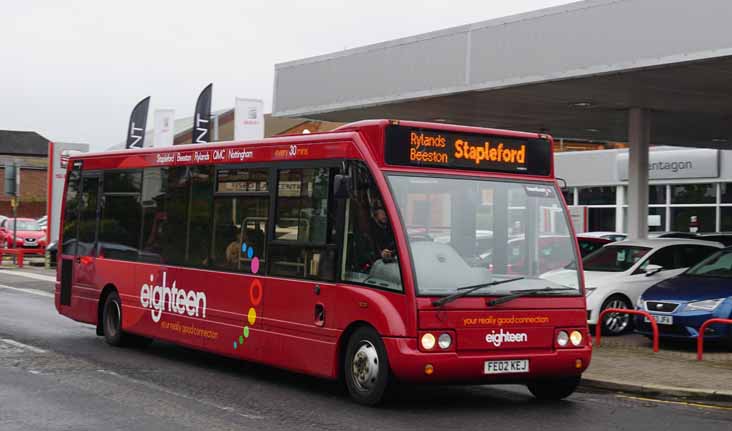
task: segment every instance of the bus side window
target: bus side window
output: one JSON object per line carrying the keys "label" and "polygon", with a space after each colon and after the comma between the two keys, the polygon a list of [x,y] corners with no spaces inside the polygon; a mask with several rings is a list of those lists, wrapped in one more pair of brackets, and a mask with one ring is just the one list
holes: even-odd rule
{"label": "bus side window", "polygon": [[256,273],[260,271],[259,267],[263,270],[267,260],[266,251],[266,236],[270,201],[269,194],[269,169],[219,169],[217,173],[216,196],[214,202],[213,240],[211,256],[213,266],[217,268]]}
{"label": "bus side window", "polygon": [[336,246],[332,229],[334,225],[335,203],[330,196],[330,189],[332,170],[327,168],[308,168],[304,169],[279,169],[278,176],[274,240],[270,247],[270,275],[326,280],[335,280],[335,268]]}
{"label": "bus side window", "polygon": [[363,284],[386,289],[399,291],[403,290],[392,223],[386,216],[382,198],[367,168],[361,163],[354,163],[352,170],[352,174],[354,178],[354,188],[352,197],[348,199],[346,209],[346,219],[344,256],[342,260],[341,277],[344,281]]}
{"label": "bus side window", "polygon": [[103,188],[103,197],[99,223],[98,248],[100,256],[107,258],[134,261],[138,260],[142,209],[140,201],[140,195],[142,179],[142,169],[133,171],[108,171],[104,173]]}

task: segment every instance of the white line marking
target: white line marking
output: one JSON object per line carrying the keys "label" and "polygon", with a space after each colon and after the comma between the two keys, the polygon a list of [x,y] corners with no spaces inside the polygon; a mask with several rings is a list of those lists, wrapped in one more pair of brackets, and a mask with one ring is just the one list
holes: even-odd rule
{"label": "white line marking", "polygon": [[102,369],[98,369],[97,372],[119,378],[128,380],[132,382],[163,393],[189,400],[231,413],[249,419],[254,419],[259,420],[264,419],[264,416],[247,414],[238,412],[236,408],[228,406],[224,406],[203,400],[202,399],[176,392],[163,387],[156,384],[126,376],[124,376],[116,372]]}
{"label": "white line marking", "polygon": [[40,274],[33,273],[31,272],[19,271],[1,270],[0,268],[0,274],[4,274],[34,279],[43,281],[52,282],[56,282],[56,277],[48,276]]}
{"label": "white line marking", "polygon": [[31,294],[46,297],[54,298],[54,294],[49,292],[42,291],[34,289],[19,288],[0,284],[0,288],[2,288]]}
{"label": "white line marking", "polygon": [[17,347],[37,353],[41,354],[46,353],[46,350],[41,349],[36,347],[21,343],[17,341],[10,339],[2,338],[4,339],[0,339],[0,341],[4,342],[6,344]]}

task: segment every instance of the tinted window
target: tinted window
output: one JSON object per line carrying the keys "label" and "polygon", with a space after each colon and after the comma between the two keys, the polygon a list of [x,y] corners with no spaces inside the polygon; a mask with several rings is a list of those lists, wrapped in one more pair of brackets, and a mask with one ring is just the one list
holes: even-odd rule
{"label": "tinted window", "polygon": [[[395,240],[391,221],[386,216],[383,206],[383,200],[367,168],[359,162],[351,170],[355,186],[351,197],[347,200],[346,241],[342,279],[351,282],[360,283],[393,290],[402,290],[402,285]],[[428,218],[429,213],[428,201],[415,202],[415,223],[427,226],[430,222]],[[484,249],[488,249],[491,245],[485,245]]]}
{"label": "tinted window", "polygon": [[732,252],[720,252],[710,256],[690,269],[686,274],[688,275],[718,277],[732,278]]}
{"label": "tinted window", "polygon": [[277,214],[275,232],[275,239],[293,241],[300,241],[321,244],[326,243],[327,227],[327,212],[329,189],[329,170],[325,168],[316,168],[314,169],[296,169],[280,170],[278,177],[277,204]]}
{"label": "tinted window", "polygon": [[670,246],[659,249],[650,256],[647,262],[648,263],[661,266],[665,270],[679,268],[681,247],[677,246]]}
{"label": "tinted window", "polygon": [[160,168],[150,168],[144,169],[142,192],[143,223],[141,243],[142,251],[140,255],[140,259],[147,262],[153,262],[158,263],[162,261],[163,235],[165,225],[167,220],[166,203],[166,195],[168,179],[168,168],[164,167]]}
{"label": "tinted window", "polygon": [[[268,190],[268,170],[253,170],[249,172],[243,169],[233,171],[223,171],[227,174],[223,176],[219,170],[217,190],[224,190],[229,193],[235,190],[241,190],[244,194],[236,196],[216,197],[214,203],[213,240],[211,257],[213,266],[220,268],[248,272],[256,272],[263,271],[267,260],[266,255],[266,245],[268,218],[270,202],[269,195],[261,195]],[[233,184],[231,172],[236,172],[237,181],[242,181],[238,186],[230,186]],[[222,178],[226,178],[226,186],[221,185]]]}
{"label": "tinted window", "polygon": [[85,177],[82,178],[82,187],[79,205],[80,214],[78,236],[77,249],[76,254],[83,256],[90,256],[94,254],[94,246],[96,238],[99,185],[99,177]]}
{"label": "tinted window", "polygon": [[715,184],[706,183],[704,184],[693,184],[671,185],[671,204],[687,204],[716,203],[716,189]]}
{"label": "tinted window", "polygon": [[712,247],[697,245],[688,245],[682,247],[681,260],[681,267],[691,267],[695,265],[710,255],[714,253],[720,249]]}
{"label": "tinted window", "polygon": [[649,188],[649,204],[666,204],[666,185],[650,185]]}
{"label": "tinted window", "polygon": [[279,170],[278,177],[276,204],[277,212],[275,227],[275,241],[270,248],[270,273],[274,275],[331,280],[335,278],[335,260],[334,223],[335,205],[329,205],[329,198],[331,171],[325,168]]}
{"label": "tinted window", "polygon": [[111,171],[105,172],[103,185],[104,193],[99,225],[99,249],[100,255],[106,258],[126,260],[137,260],[141,225],[141,202],[140,189],[142,178],[142,170],[137,171]]}
{"label": "tinted window", "polygon": [[211,233],[211,205],[213,186],[213,180],[212,167],[191,167],[191,188],[189,206],[186,264],[193,266],[207,265],[210,245]]}
{"label": "tinted window", "polygon": [[578,188],[578,205],[616,205],[616,194],[617,188],[614,186],[606,186],[604,187],[590,187]]}
{"label": "tinted window", "polygon": [[77,235],[78,223],[78,198],[80,186],[80,173],[78,169],[74,168],[69,174],[67,185],[64,215],[62,241],[63,239],[62,250],[62,254],[75,254],[75,247]]}
{"label": "tinted window", "polygon": [[615,246],[611,245],[602,248],[583,259],[583,266],[585,271],[597,271],[622,272],[629,269],[640,259],[652,249],[647,247],[629,246]]}
{"label": "tinted window", "polygon": [[211,224],[210,210],[213,187],[211,167],[173,167],[167,168],[167,175],[161,173],[161,177],[167,176],[167,181],[163,206],[158,217],[156,227],[163,262],[176,265],[204,266],[207,264],[211,233],[210,222]]}
{"label": "tinted window", "polygon": [[580,249],[581,255],[582,257],[586,256],[600,248],[606,243],[602,242],[594,241],[579,238],[578,242]]}

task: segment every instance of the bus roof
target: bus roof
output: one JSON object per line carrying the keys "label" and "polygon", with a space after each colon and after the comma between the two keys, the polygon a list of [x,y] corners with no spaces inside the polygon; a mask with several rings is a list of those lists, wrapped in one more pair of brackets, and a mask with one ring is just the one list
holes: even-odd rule
{"label": "bus roof", "polygon": [[466,170],[548,177],[553,175],[552,141],[550,135],[438,123],[381,119],[360,121],[344,125],[330,132],[280,136],[251,141],[232,141],[97,152],[70,157],[70,165],[82,163],[85,169],[127,169],[162,166],[277,162],[300,160],[349,159],[372,159],[379,168],[417,169],[430,171],[434,169],[460,171]]}

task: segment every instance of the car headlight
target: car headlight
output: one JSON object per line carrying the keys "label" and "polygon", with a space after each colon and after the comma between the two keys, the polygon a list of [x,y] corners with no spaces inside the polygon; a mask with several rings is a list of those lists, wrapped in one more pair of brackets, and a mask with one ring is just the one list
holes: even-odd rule
{"label": "car headlight", "polygon": [[586,297],[588,297],[598,288],[594,287],[586,287],[585,290]]}
{"label": "car headlight", "polygon": [[718,299],[714,299],[699,301],[691,302],[686,305],[686,310],[695,311],[712,311],[718,307],[726,298],[720,298]]}
{"label": "car headlight", "polygon": [[636,302],[636,309],[643,310],[645,309],[645,302],[642,298],[640,296]]}

